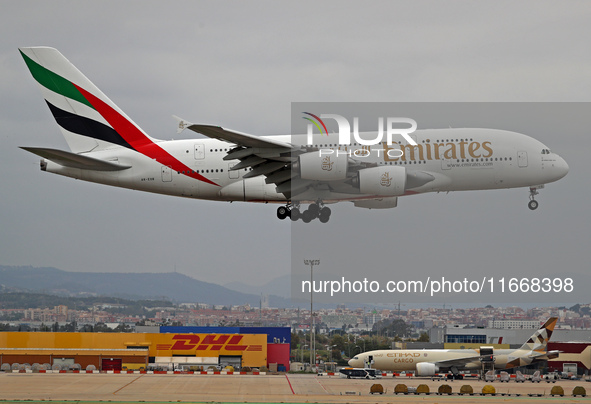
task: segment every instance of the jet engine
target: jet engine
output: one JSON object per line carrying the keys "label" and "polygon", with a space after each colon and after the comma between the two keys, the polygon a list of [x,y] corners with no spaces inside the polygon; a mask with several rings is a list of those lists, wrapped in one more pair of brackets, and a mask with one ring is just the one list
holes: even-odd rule
{"label": "jet engine", "polygon": [[417,363],[416,366],[416,375],[419,376],[432,376],[439,372],[439,367],[434,364],[434,363],[423,362],[421,363]]}
{"label": "jet engine", "polygon": [[348,154],[342,154],[338,155],[337,153],[325,154],[317,151],[315,152],[306,153],[299,156],[298,163],[301,178],[305,180],[324,181],[336,181],[346,179],[348,163]]}
{"label": "jet engine", "polygon": [[406,182],[406,171],[404,167],[396,166],[379,166],[360,170],[356,179],[356,184],[359,188],[361,193],[366,194],[384,196],[400,196],[404,194]]}

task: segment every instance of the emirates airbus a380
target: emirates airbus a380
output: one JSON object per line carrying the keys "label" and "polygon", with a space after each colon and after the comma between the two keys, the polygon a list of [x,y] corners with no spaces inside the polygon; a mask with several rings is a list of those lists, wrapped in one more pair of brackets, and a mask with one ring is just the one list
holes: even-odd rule
{"label": "emirates airbus a380", "polygon": [[[260,137],[212,125],[189,123],[177,117],[179,130],[190,129],[209,138],[164,141],[149,136],[56,49],[45,47],[29,47],[20,51],[67,142],[71,151],[34,147],[22,148],[41,157],[41,170],[82,180],[131,189],[176,196],[229,202],[238,201],[281,204],[277,210],[277,218],[308,221],[318,218],[323,223],[329,220],[331,212],[328,204],[347,200],[362,208],[379,209],[396,207],[398,197],[420,193],[529,187],[529,209],[536,210],[537,189],[566,175],[569,169],[566,162],[542,143],[524,134],[494,129],[442,129],[418,130],[406,137],[369,146],[356,142],[343,144],[335,134],[326,133],[320,136],[294,135]],[[316,115],[308,113],[304,117],[320,128]]]}

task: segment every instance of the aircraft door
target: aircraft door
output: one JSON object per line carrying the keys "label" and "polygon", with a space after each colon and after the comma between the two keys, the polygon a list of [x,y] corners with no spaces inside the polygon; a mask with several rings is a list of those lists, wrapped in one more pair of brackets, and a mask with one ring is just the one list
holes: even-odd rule
{"label": "aircraft door", "polygon": [[228,163],[228,175],[230,179],[238,179],[239,177],[239,171],[237,170],[231,170],[232,168],[236,163]]}
{"label": "aircraft door", "polygon": [[205,158],[205,149],[204,144],[195,144],[194,147],[194,158],[197,160],[201,160]]}
{"label": "aircraft door", "polygon": [[172,168],[167,166],[162,166],[161,171],[162,181],[165,182],[171,182],[172,180]]}
{"label": "aircraft door", "polygon": [[527,152],[523,151],[519,151],[517,152],[518,162],[518,167],[527,167],[528,165],[528,161]]}

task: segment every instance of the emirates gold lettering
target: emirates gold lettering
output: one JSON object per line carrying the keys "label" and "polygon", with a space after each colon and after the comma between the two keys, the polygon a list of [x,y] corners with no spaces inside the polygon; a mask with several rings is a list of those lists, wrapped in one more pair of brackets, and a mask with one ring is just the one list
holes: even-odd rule
{"label": "emirates gold lettering", "polygon": [[468,149],[469,155],[473,158],[480,158],[481,156],[480,154],[476,154],[476,151],[480,148],[480,144],[476,142],[472,142],[471,144],[470,142]]}
{"label": "emirates gold lettering", "polygon": [[424,154],[422,145],[419,145],[415,146],[408,144],[410,145],[400,145],[400,149],[403,151],[402,160],[404,161],[408,161],[408,160],[412,161],[417,160],[417,156],[419,161],[420,160],[424,160]]}
{"label": "emirates gold lettering", "polygon": [[457,159],[456,149],[456,145],[453,143],[447,143],[447,147],[448,145],[449,147],[444,153],[444,157],[447,159]]}
{"label": "emirates gold lettering", "polygon": [[[347,150],[346,147],[340,147],[335,150],[320,149],[320,155],[334,154],[339,155],[346,154],[350,157],[356,158],[375,157],[381,159],[383,154],[383,161],[390,162],[427,161],[446,159],[447,160],[454,160],[474,158],[489,158],[493,156],[494,152],[491,141],[477,142],[470,142],[463,140],[458,142],[434,143],[428,142],[414,146],[410,144],[399,144],[395,143],[389,146],[386,142],[382,142],[382,148],[371,148],[371,146],[364,146]],[[331,166],[327,161],[323,160],[323,164],[322,169],[329,170]]]}
{"label": "emirates gold lettering", "polygon": [[490,148],[491,142],[487,141],[482,143],[482,148],[488,152],[488,154],[482,156],[485,158],[488,158],[492,156],[493,152],[494,151]]}
{"label": "emirates gold lettering", "polygon": [[470,158],[490,158],[494,152],[490,141],[486,141],[481,143],[477,142],[469,142],[463,140],[457,143],[453,142],[441,143],[424,143],[416,146],[408,145],[399,145],[400,150],[403,152],[403,156],[394,158],[389,155],[388,151],[395,150],[393,145],[389,146],[385,143],[383,144],[384,152],[384,161],[392,161],[439,160],[441,159],[454,160]]}

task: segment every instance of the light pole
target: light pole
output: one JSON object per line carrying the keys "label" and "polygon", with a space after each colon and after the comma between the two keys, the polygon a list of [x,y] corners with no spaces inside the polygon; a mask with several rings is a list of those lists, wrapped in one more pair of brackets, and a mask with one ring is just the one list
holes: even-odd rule
{"label": "light pole", "polygon": [[347,335],[348,343],[348,356],[350,360],[351,358],[351,347],[350,334]]}
{"label": "light pole", "polygon": [[329,363],[332,367],[332,348],[336,347],[336,345],[326,345],[327,348],[329,352]]}
{"label": "light pole", "polygon": [[315,325],[313,309],[313,270],[314,266],[320,265],[320,259],[314,260],[304,260],[304,264],[310,266],[310,271],[311,277],[310,286],[311,300],[310,298],[311,305],[310,314],[311,318],[310,325],[310,350],[311,348],[310,362],[311,370],[315,363]]}
{"label": "light pole", "polygon": [[308,344],[306,344],[302,346],[301,349],[301,362],[303,366],[303,352],[305,347],[308,347]]}

